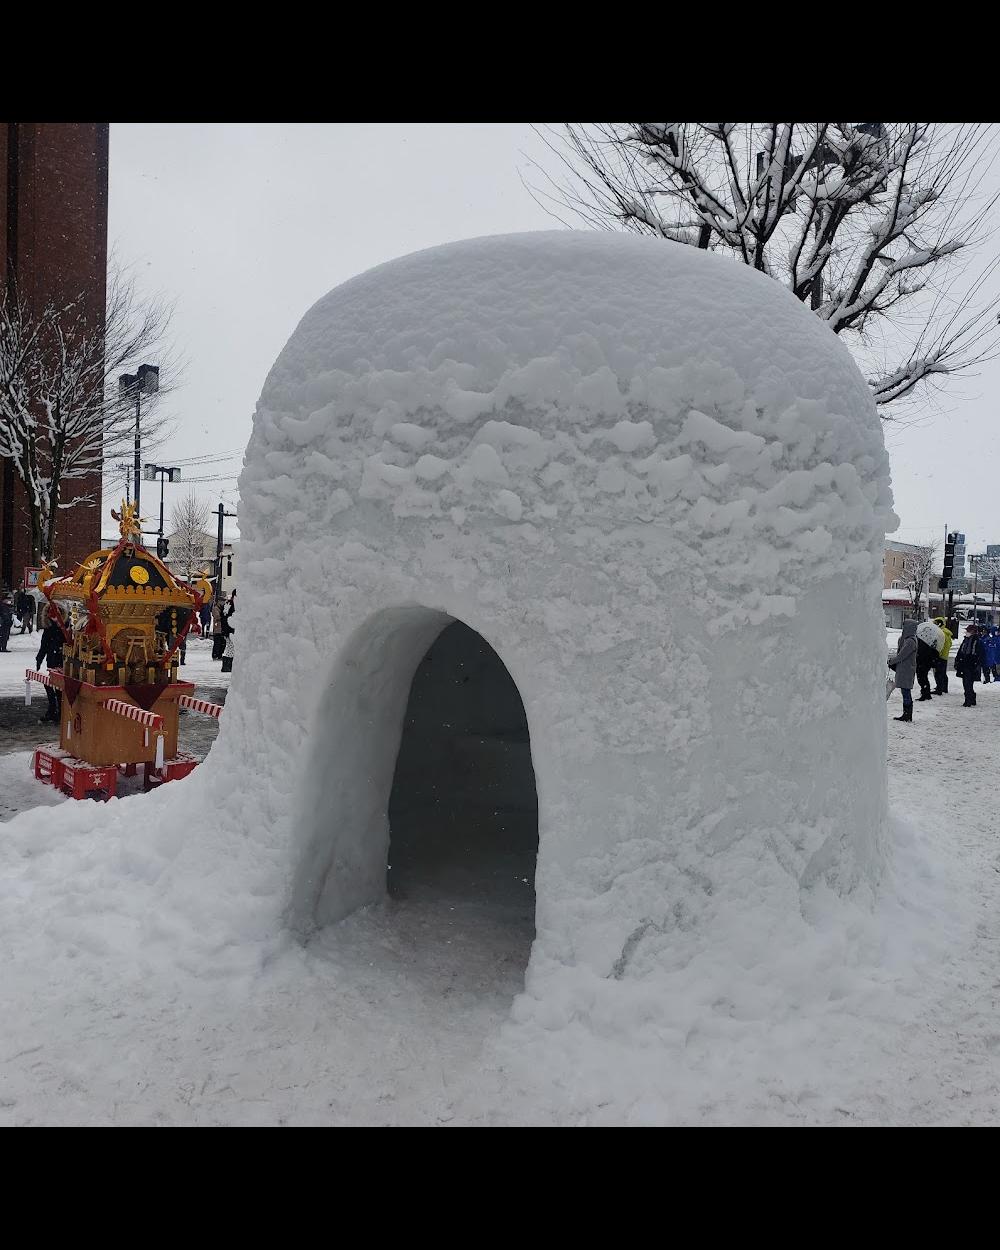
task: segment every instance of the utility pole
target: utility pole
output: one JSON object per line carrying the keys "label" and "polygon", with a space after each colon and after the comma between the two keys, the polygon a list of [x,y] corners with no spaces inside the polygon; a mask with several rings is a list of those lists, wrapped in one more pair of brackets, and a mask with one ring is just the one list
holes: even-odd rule
{"label": "utility pole", "polygon": [[221,602],[222,567],[223,532],[225,517],[236,517],[237,513],[226,511],[224,504],[221,500],[217,509],[218,520],[217,531],[216,571],[215,602]]}
{"label": "utility pole", "polygon": [[129,464],[116,464],[114,468],[123,474],[126,491],[126,503],[131,503],[131,479],[130,474],[131,470]]}

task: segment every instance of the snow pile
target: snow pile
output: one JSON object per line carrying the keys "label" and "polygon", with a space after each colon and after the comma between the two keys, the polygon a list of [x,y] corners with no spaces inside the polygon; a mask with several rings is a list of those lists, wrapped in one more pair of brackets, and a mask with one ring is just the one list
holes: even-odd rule
{"label": "snow pile", "polygon": [[[145,799],[141,829],[125,823],[127,803],[104,808],[102,829],[80,805],[14,820],[4,852],[3,905],[16,925],[26,992],[38,957],[72,941],[76,971],[100,961],[100,998],[119,976],[196,982],[208,1002],[220,981],[235,987],[288,944],[287,925],[304,932],[380,898],[385,882],[388,795],[411,674],[435,636],[454,618],[490,642],[516,681],[526,709],[539,805],[537,936],[511,1035],[597,1047],[614,1035],[672,1049],[695,1028],[720,1041],[737,1030],[725,1021],[787,1017],[810,994],[810,928],[849,890],[861,908],[881,874],[886,819],[884,629],[877,590],[885,530],[895,527],[882,433],[865,383],[837,337],[775,282],[724,259],[642,238],[556,231],[462,242],[385,264],[339,287],[309,310],[266,380],[241,478],[243,557],[237,662],[219,740],[191,780]],[[103,898],[105,911],[66,915],[70,897]]]}

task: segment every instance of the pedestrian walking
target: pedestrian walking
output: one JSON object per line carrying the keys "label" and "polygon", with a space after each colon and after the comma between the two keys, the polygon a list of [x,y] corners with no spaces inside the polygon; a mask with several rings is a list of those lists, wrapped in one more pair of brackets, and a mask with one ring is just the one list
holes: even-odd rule
{"label": "pedestrian walking", "polygon": [[211,604],[206,603],[201,606],[199,614],[201,629],[204,636],[210,634],[210,628],[212,621],[212,608]]}
{"label": "pedestrian walking", "polygon": [[34,629],[34,611],[35,607],[34,600],[23,585],[19,590],[15,599],[15,610],[21,625],[20,634],[32,633]]}
{"label": "pedestrian walking", "polygon": [[8,652],[7,644],[14,618],[14,605],[9,592],[5,592],[0,598],[0,652]]}
{"label": "pedestrian walking", "polygon": [[903,620],[902,631],[897,651],[888,658],[889,667],[895,670],[895,686],[901,690],[903,702],[903,715],[893,718],[898,721],[913,722],[913,706],[912,691],[916,668],[917,642],[916,635],[917,623],[916,619]]}
{"label": "pedestrian walking", "polygon": [[955,663],[956,674],[962,678],[965,695],[964,707],[976,707],[975,682],[981,680],[983,667],[985,662],[985,655],[979,629],[974,622],[967,626],[966,635],[957,652]]}
{"label": "pedestrian walking", "polygon": [[932,693],[936,695],[943,695],[948,693],[948,680],[947,665],[953,641],[953,634],[948,626],[944,617],[939,617],[934,620],[941,631],[944,640],[934,665],[935,688]]}
{"label": "pedestrian walking", "polygon": [[[49,611],[47,615],[47,622],[41,633],[39,650],[36,656],[36,669],[40,669],[43,659],[49,671],[62,669],[63,661],[64,633]],[[47,684],[44,688],[48,703],[48,712],[39,719],[41,723],[48,722],[61,723],[62,691]]]}

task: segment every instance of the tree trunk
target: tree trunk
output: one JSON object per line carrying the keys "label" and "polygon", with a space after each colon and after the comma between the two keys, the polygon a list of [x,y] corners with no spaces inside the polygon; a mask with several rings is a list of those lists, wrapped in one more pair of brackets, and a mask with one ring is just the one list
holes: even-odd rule
{"label": "tree trunk", "polygon": [[34,502],[29,500],[29,510],[31,530],[31,561],[33,567],[38,567],[42,564],[43,544],[42,523],[39,508]]}
{"label": "tree trunk", "polygon": [[43,542],[44,554],[49,558],[54,557],[56,533],[58,518],[58,505],[54,506],[50,505],[50,509],[45,528],[44,543]]}

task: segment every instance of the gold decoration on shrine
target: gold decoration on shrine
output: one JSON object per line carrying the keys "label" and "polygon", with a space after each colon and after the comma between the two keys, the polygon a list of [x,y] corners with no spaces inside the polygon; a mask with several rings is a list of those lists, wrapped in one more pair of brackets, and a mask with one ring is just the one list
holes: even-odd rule
{"label": "gold decoration on shrine", "polygon": [[138,515],[138,505],[122,500],[120,512],[111,511],[112,516],[119,524],[121,536],[127,539],[134,536],[141,541],[141,521]]}

